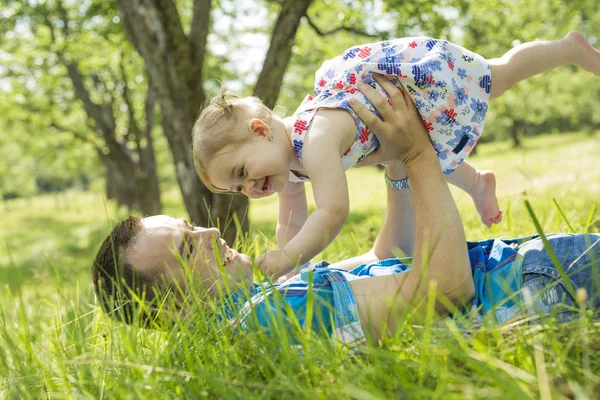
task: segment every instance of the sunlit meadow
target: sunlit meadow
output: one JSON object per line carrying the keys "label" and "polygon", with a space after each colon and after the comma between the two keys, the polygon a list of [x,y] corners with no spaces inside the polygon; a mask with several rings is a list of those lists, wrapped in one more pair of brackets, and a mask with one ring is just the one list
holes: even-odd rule
{"label": "sunlit meadow", "polygon": [[[580,320],[561,326],[549,321],[539,325],[518,326],[511,329],[485,329],[468,336],[461,335],[452,322],[416,325],[408,318],[397,334],[354,355],[312,335],[302,337],[303,351],[285,344],[286,338],[267,338],[260,334],[238,334],[206,315],[197,315],[162,333],[118,324],[104,316],[92,296],[90,273],[92,257],[113,222],[126,213],[104,202],[100,193],[71,192],[1,203],[0,214],[0,398],[345,398],[368,399],[407,398],[600,398],[600,327],[592,323],[584,312]],[[453,189],[470,240],[529,235],[537,231],[523,203],[529,199],[545,233],[600,231],[600,135],[566,134],[524,139],[524,149],[512,150],[509,143],[482,144],[470,161],[479,168],[496,171],[499,197],[505,221],[489,230],[481,224],[468,196]],[[373,167],[349,171],[352,214],[341,235],[319,258],[338,260],[365,252],[372,245],[385,210],[383,173]],[[275,197],[251,203],[252,232],[243,249],[255,254],[273,245],[277,205]],[[165,193],[165,214],[184,215],[176,188]]]}

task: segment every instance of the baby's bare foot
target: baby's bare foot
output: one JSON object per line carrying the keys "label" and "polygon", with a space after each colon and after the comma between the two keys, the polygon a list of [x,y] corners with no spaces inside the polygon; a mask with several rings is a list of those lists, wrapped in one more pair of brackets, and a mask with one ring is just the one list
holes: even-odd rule
{"label": "baby's bare foot", "polygon": [[574,59],[573,63],[581,68],[598,76],[600,76],[600,52],[590,45],[586,38],[580,32],[570,32],[566,35],[565,39],[572,47]]}
{"label": "baby's bare foot", "polygon": [[491,171],[477,171],[477,179],[473,187],[469,193],[473,199],[477,210],[480,215],[481,221],[489,228],[494,224],[498,224],[502,219],[502,212],[499,207],[496,195],[496,183],[494,173]]}

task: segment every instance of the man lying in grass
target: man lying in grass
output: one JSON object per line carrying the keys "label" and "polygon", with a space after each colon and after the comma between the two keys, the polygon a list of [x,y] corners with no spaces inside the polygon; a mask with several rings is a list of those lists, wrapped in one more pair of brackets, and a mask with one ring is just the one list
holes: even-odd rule
{"label": "man lying in grass", "polygon": [[[269,333],[310,328],[349,345],[361,343],[369,336],[376,339],[390,332],[405,320],[406,312],[413,314],[431,313],[460,315],[459,309],[470,310],[468,321],[502,324],[534,315],[555,313],[560,320],[568,321],[578,314],[579,304],[594,310],[600,306],[600,234],[580,235],[553,235],[548,237],[485,241],[467,244],[461,220],[420,117],[409,97],[383,78],[378,82],[391,95],[392,105],[367,85],[361,88],[383,117],[381,121],[361,105],[353,105],[354,110],[378,137],[382,145],[371,158],[372,162],[397,161],[386,168],[390,179],[411,178],[410,190],[388,189],[388,207],[383,225],[371,251],[363,255],[333,264],[319,263],[279,284],[253,284],[253,264],[250,257],[229,248],[217,230],[194,227],[185,220],[162,216],[144,218],[130,217],[117,225],[103,243],[93,264],[94,289],[104,309],[110,315],[125,322],[151,325],[176,309],[180,315],[190,316],[190,297],[201,285],[204,295],[215,298],[222,315],[244,330],[259,329]],[[398,248],[413,258],[402,260],[393,257]],[[141,311],[133,313],[136,303]]]}

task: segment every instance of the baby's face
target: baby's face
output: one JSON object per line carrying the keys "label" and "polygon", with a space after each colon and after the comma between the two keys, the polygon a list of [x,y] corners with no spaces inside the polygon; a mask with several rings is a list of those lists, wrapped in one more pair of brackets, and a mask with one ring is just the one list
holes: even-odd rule
{"label": "baby's face", "polygon": [[289,156],[284,147],[275,140],[271,140],[262,136],[255,136],[243,144],[235,146],[231,145],[225,147],[221,153],[214,157],[208,166],[207,173],[213,185],[219,188],[235,192],[240,192],[251,198],[262,198],[284,190],[289,178]]}

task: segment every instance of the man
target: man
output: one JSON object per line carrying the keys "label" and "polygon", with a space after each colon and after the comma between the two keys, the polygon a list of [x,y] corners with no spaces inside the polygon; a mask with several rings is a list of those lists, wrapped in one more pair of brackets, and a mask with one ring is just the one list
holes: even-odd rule
{"label": "man", "polygon": [[[448,314],[448,303],[458,308],[469,302],[478,307],[482,321],[493,311],[496,322],[504,323],[527,315],[520,293],[525,285],[535,289],[535,293],[543,293],[547,284],[553,284],[552,301],[539,297],[537,307],[545,312],[553,311],[562,301],[575,303],[574,288],[587,285],[589,306],[596,308],[599,304],[597,286],[592,282],[600,267],[590,261],[600,260],[600,236],[559,236],[551,238],[551,244],[558,246],[561,259],[569,267],[569,278],[561,267],[552,263],[540,240],[489,241],[467,247],[462,222],[418,113],[409,97],[383,78],[377,81],[391,96],[392,107],[368,85],[361,87],[383,117],[383,122],[360,105],[352,105],[356,112],[378,137],[382,145],[371,162],[397,161],[386,168],[390,179],[410,178],[410,190],[388,189],[388,207],[383,225],[371,251],[363,255],[296,276],[281,285],[261,286],[252,284],[252,262],[249,257],[229,248],[216,229],[196,228],[183,219],[160,216],[144,218],[131,217],[117,225],[101,246],[93,266],[94,288],[106,312],[130,324],[134,319],[134,304],[153,304],[144,308],[141,323],[151,323],[160,314],[165,294],[170,293],[176,308],[182,308],[191,285],[201,284],[210,297],[224,292],[243,297],[225,314],[244,328],[273,328],[269,313],[285,313],[287,307],[292,309],[301,326],[305,326],[308,292],[314,291],[319,300],[332,310],[335,323],[327,325],[327,307],[322,307],[314,314],[323,317],[317,320],[334,339],[347,343],[363,342],[366,333],[376,339],[400,323],[405,310],[422,307],[431,287],[435,287],[438,314]],[[387,260],[398,247],[412,257],[412,265],[407,265],[398,260]],[[524,242],[525,251],[517,253],[515,247]],[[563,248],[575,250],[568,255]]]}

